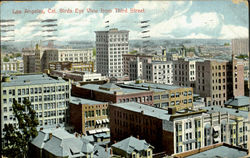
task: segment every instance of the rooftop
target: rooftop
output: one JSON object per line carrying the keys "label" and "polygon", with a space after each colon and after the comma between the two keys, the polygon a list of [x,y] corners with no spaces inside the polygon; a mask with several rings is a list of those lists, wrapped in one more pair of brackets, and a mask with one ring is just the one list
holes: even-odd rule
{"label": "rooftop", "polygon": [[154,91],[160,91],[171,90],[183,88],[192,88],[190,87],[186,87],[182,86],[184,87],[174,85],[170,85],[157,83],[141,83],[129,82],[125,84],[121,84],[119,85],[128,87],[132,88],[136,88],[134,87],[147,90],[149,87]]}
{"label": "rooftop", "polygon": [[198,153],[194,154],[190,156],[185,157],[187,158],[237,158],[247,156],[247,151],[240,149],[228,146],[222,145],[224,146],[221,146],[214,148]]}
{"label": "rooftop", "polygon": [[71,96],[70,101],[70,103],[77,104],[77,105],[79,104],[83,105],[82,104],[94,105],[99,104],[106,104],[106,102],[103,102],[92,100],[82,98]]}
{"label": "rooftop", "polygon": [[14,76],[10,76],[10,81],[8,82],[1,82],[1,86],[3,87],[20,86],[36,85],[47,84],[65,83],[67,82],[61,78],[56,79],[48,76],[49,75],[43,74],[36,74],[34,75],[26,75]]}
{"label": "rooftop", "polygon": [[170,120],[170,116],[172,115],[168,114],[168,111],[163,109],[157,108],[150,106],[142,104],[135,102],[128,102],[126,103],[122,103],[112,104],[112,106],[114,106],[127,110],[139,113],[143,113],[145,115],[158,118],[159,119],[166,120]]}
{"label": "rooftop", "polygon": [[124,94],[140,93],[145,92],[146,92],[146,90],[142,90],[127,88],[122,88],[118,86],[117,86],[113,83],[109,83],[102,85],[92,84],[88,84],[81,86],[81,87],[86,89],[98,91],[103,93],[114,94],[114,92],[122,92],[124,96]]}
{"label": "rooftop", "polygon": [[150,147],[152,146],[145,141],[146,140],[141,140],[137,139],[132,136],[130,136],[130,137],[123,140],[117,143],[112,145],[112,147],[114,147],[124,151],[127,153],[131,154],[132,152],[137,151],[135,152],[146,150]]}
{"label": "rooftop", "polygon": [[228,101],[225,102],[226,105],[236,106],[240,106],[238,107],[243,106],[249,106],[250,101],[250,97],[244,96],[240,96],[233,98],[228,100]]}
{"label": "rooftop", "polygon": [[201,109],[208,110],[208,112],[213,113],[215,112],[228,113],[231,115],[240,116],[246,118],[248,118],[248,112],[246,111],[242,111],[230,108],[227,108],[219,106],[212,106],[208,107],[201,107]]}

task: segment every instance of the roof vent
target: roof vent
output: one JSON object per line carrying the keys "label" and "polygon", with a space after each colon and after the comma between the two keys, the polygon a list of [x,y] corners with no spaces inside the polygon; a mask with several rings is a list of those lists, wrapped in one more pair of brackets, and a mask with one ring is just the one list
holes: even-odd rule
{"label": "roof vent", "polygon": [[236,112],[237,113],[239,113],[238,109]]}
{"label": "roof vent", "polygon": [[142,109],[141,114],[144,114],[144,111]]}
{"label": "roof vent", "polygon": [[24,80],[24,83],[29,83],[31,81],[29,80]]}

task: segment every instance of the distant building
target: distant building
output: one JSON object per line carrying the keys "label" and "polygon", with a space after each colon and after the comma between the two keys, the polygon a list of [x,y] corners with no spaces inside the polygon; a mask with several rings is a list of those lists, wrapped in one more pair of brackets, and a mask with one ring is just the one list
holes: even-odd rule
{"label": "distant building", "polygon": [[232,48],[233,54],[237,55],[244,54],[249,54],[249,39],[247,38],[242,38],[240,39],[232,39]]}
{"label": "distant building", "polygon": [[24,73],[35,73],[36,69],[35,71],[35,53],[31,54],[23,54],[24,69]]}
{"label": "distant building", "polygon": [[201,59],[197,58],[180,58],[180,59],[173,61],[173,84],[175,85],[184,86],[193,87],[195,90],[195,82],[197,78],[196,77],[196,63],[197,61],[201,61]]}
{"label": "distant building", "polygon": [[167,61],[154,61],[151,63],[147,63],[143,71],[144,72],[143,79],[147,79],[145,80],[155,83],[159,83],[171,85],[173,84],[173,65],[171,61],[165,62]]}
{"label": "distant building", "polygon": [[178,154],[172,155],[173,158],[184,158],[182,157],[189,158],[212,158],[217,157],[234,158],[238,158],[242,157],[242,158],[248,155],[246,149],[241,149],[243,148],[233,146],[225,143],[221,143],[213,145],[212,145],[205,147],[182,153]]}
{"label": "distant building", "polygon": [[95,31],[96,35],[96,63],[97,73],[100,73],[105,76],[112,77],[119,77],[123,76],[123,59],[122,55],[124,54],[128,54],[129,46],[128,41],[129,31],[124,30],[112,29],[108,30],[110,31]]}
{"label": "distant building", "polygon": [[74,127],[77,132],[85,134],[91,134],[100,133],[105,132],[103,133],[109,132],[109,128],[108,107],[108,103],[106,102],[102,102],[85,99],[71,96],[70,102],[70,106],[69,110],[70,112],[70,122]]}
{"label": "distant building", "polygon": [[[37,44],[35,51],[35,64],[36,72],[42,72],[46,69],[49,69],[49,63],[56,62],[62,62],[66,61],[75,62],[91,62],[92,60],[93,52],[92,54],[92,49],[61,49],[49,48],[51,49],[40,48]],[[68,65],[72,67],[76,67],[78,66],[72,65]]]}
{"label": "distant building", "polygon": [[144,74],[145,65],[152,62],[152,57],[151,55],[143,54],[123,54],[123,62],[124,74],[129,76],[130,80],[135,80],[139,78],[143,79],[142,78],[144,77],[143,72]]}
{"label": "distant building", "polygon": [[1,71],[15,71],[17,73],[24,73],[24,67],[23,58],[13,58],[15,59],[11,59],[7,62],[1,61]]}
{"label": "distant building", "polygon": [[64,78],[65,79],[69,79],[74,81],[87,82],[94,82],[103,81],[107,81],[107,78],[105,76],[101,76],[101,74],[99,73],[95,73],[86,71],[82,72],[84,71],[74,71],[58,70],[52,70],[48,73],[52,76],[55,76]]}
{"label": "distant building", "polygon": [[170,107],[176,107],[177,110],[179,110],[193,107],[193,89],[190,87],[184,87],[169,85],[164,84],[148,83],[142,83],[135,81],[137,82],[129,82],[122,84],[117,84],[121,87],[125,88],[129,88],[137,90],[148,90],[153,91],[153,103],[154,107],[163,108],[163,109],[167,109]]}
{"label": "distant building", "polygon": [[58,128],[56,129],[45,129],[38,132],[38,136],[32,140],[28,148],[32,151],[29,156],[32,157],[42,158],[45,157],[55,158],[74,157],[80,157],[89,158],[98,157],[98,155],[102,154],[106,156],[106,157],[110,157],[110,153],[104,150],[106,149],[98,145],[94,145],[91,143],[86,139],[80,135],[78,134],[71,134],[64,130],[65,129]]}
{"label": "distant building", "polygon": [[199,94],[202,97],[211,97],[211,105],[217,105],[224,106],[224,103],[230,98],[238,96],[243,96],[244,94],[244,75],[243,70],[244,68],[242,64],[238,62],[234,59],[232,63],[232,61],[220,60],[211,59],[209,60],[200,61],[196,62],[196,74],[195,89],[195,93]]}
{"label": "distant building", "polygon": [[102,85],[92,84],[87,84],[82,86],[72,85],[72,95],[79,97],[83,97],[87,99],[95,100],[105,102],[114,103],[131,102],[133,101],[153,106],[153,91],[146,89],[148,90],[143,89],[123,88],[118,86],[113,83],[107,83]]}
{"label": "distant building", "polygon": [[118,156],[128,158],[134,157],[151,158],[153,157],[153,151],[154,147],[149,144],[144,140],[140,140],[135,138],[136,137],[131,136],[127,138],[116,143],[112,145],[113,156]]}
{"label": "distant building", "polygon": [[233,108],[234,109],[246,111],[250,110],[249,107],[250,109],[249,105],[250,101],[250,97],[244,96],[238,96],[234,98],[232,98],[230,99],[225,102],[225,107],[229,108]]}
{"label": "distant building", "polygon": [[94,72],[94,63],[92,62],[73,62],[67,61],[64,61],[60,62],[53,62],[49,63],[49,70],[60,70],[77,71],[85,71]]}
{"label": "distant building", "polygon": [[51,125],[62,124],[66,122],[66,112],[68,108],[68,104],[71,91],[70,90],[70,83],[60,78],[54,78],[50,77],[45,74],[41,74],[37,75],[32,75],[12,76],[4,77],[1,83],[1,129],[3,129],[4,125],[9,123],[12,124],[18,124],[17,120],[14,116],[12,106],[14,98],[19,104],[23,102],[24,98],[28,98],[32,105],[31,107],[36,111],[36,115],[39,121],[39,126]]}

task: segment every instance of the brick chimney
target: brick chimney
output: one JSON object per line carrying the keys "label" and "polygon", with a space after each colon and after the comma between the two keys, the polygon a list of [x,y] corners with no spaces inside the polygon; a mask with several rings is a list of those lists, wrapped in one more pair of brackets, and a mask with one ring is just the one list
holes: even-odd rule
{"label": "brick chimney", "polygon": [[49,139],[53,138],[52,137],[52,133],[49,133]]}

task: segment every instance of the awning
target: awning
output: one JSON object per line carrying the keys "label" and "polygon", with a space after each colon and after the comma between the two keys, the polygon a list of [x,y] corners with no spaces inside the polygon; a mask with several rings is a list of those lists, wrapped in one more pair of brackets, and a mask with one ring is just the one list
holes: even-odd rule
{"label": "awning", "polygon": [[216,138],[214,138],[214,142],[219,142],[220,140],[220,138],[218,137]]}
{"label": "awning", "polygon": [[107,132],[111,130],[108,128],[103,128],[102,130],[103,132]]}
{"label": "awning", "polygon": [[96,120],[96,123],[99,124],[100,124],[99,120]]}
{"label": "awning", "polygon": [[96,130],[89,130],[89,132],[88,130],[89,134],[95,134],[96,132]]}
{"label": "awning", "polygon": [[220,127],[219,126],[215,126],[213,127],[214,131],[219,131],[220,129]]}
{"label": "awning", "polygon": [[102,132],[102,129],[96,129],[96,133],[98,133]]}
{"label": "awning", "polygon": [[106,123],[106,119],[101,120],[104,122],[102,123]]}
{"label": "awning", "polygon": [[109,123],[109,119],[106,119],[106,122]]}

